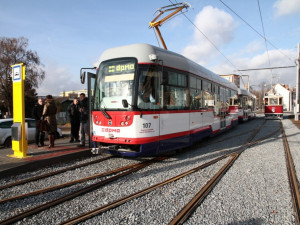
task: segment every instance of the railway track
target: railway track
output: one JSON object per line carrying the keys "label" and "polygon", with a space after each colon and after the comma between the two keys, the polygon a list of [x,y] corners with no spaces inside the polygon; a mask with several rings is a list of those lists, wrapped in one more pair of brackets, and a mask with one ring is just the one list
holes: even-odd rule
{"label": "railway track", "polygon": [[295,167],[292,156],[290,150],[289,144],[281,121],[280,123],[283,142],[285,153],[287,169],[288,174],[289,182],[291,193],[293,205],[295,213],[295,217],[298,225],[300,224],[300,198],[299,185],[298,180],[296,174]]}
{"label": "railway track", "polygon": [[[266,121],[259,127],[251,130],[252,134],[243,145],[231,151],[226,152],[221,156],[215,159],[208,162],[176,176],[166,180],[164,182],[153,185],[147,188],[135,193],[121,199],[116,200],[110,203],[83,214],[70,219],[60,224],[75,224],[84,221],[109,210],[117,207],[129,201],[147,194],[159,188],[176,181],[184,177],[199,171],[212,165],[222,160],[227,160],[222,168],[211,180],[207,182],[208,186],[202,188],[198,194],[196,194],[196,198],[190,203],[193,207],[188,210],[188,213],[181,213],[182,215],[174,217],[170,224],[180,224],[183,222],[177,222],[179,217],[185,218],[183,221],[193,212],[195,207],[198,207],[205,198],[230,167],[244,150],[261,142],[279,132],[281,128],[275,130],[271,133],[255,141],[253,141],[260,129],[262,128]],[[88,190],[82,192],[78,196],[77,194],[65,197],[51,201],[49,205],[44,204],[44,205],[36,207],[29,211],[27,211],[14,217],[9,218],[0,222],[0,224],[9,224],[20,220],[26,217],[36,214],[53,206],[60,204],[65,201],[69,200],[88,192],[98,188],[105,184],[99,184]],[[127,175],[134,172],[139,170],[139,164],[140,163],[136,163],[127,167],[132,167],[130,170],[131,172],[122,169],[122,167],[120,172],[115,171],[117,173],[125,174],[121,171],[126,171]],[[112,180],[110,181],[104,181],[106,184],[110,182],[119,175],[113,176],[114,170],[109,173],[105,175],[103,173],[102,176],[111,176]],[[101,177],[101,174],[95,174],[95,176]],[[89,179],[88,177],[83,179]],[[12,199],[8,201],[14,201]],[[136,166],[138,168],[134,168]],[[140,168],[144,168],[143,166]]]}
{"label": "railway track", "polygon": [[[269,135],[256,141],[251,143],[251,140],[255,137],[254,133],[249,139],[248,143],[245,145],[251,146],[256,144],[274,135],[280,130],[282,134],[283,143],[285,152],[287,169],[292,198],[297,224],[300,224],[300,198],[299,185],[296,174],[295,168],[289,147],[289,146],[282,123],[280,120],[280,128],[276,130]],[[205,198],[216,184],[222,177],[228,169],[232,166],[234,162],[240,155],[245,149],[242,149],[242,151],[238,152],[228,163],[224,165],[218,173],[206,184],[184,208],[177,214],[169,224],[170,225],[174,225],[183,224],[186,220],[194,211],[196,207],[198,207]]]}
{"label": "railway track", "polygon": [[0,190],[6,189],[12,187],[23,184],[42,179],[59,174],[68,171],[77,169],[83,167],[88,166],[92,164],[99,163],[109,159],[113,158],[113,156],[109,156],[107,157],[101,158],[93,161],[80,164],[64,168],[60,170],[55,171],[48,173],[43,174],[38,176],[31,177],[26,179],[19,180],[15,182],[0,186]]}
{"label": "railway track", "polygon": [[80,215],[76,217],[70,219],[60,224],[60,225],[65,224],[65,225],[76,224],[83,221],[100,214],[106,211],[117,207],[131,200],[142,196],[165,185],[178,180],[193,173],[197,172],[222,160],[226,158],[230,158],[229,159],[213,178],[209,181],[207,183],[198,193],[176,217],[169,223],[172,224],[182,224],[191,214],[194,210],[205,198],[217,183],[240,155],[241,153],[249,147],[255,145],[279,132],[280,128],[262,138],[255,141],[253,141],[256,135],[261,129],[266,122],[265,120],[262,125],[254,130],[252,134],[244,144],[233,152],[224,155],[197,167],[162,182],[140,191],[106,205]]}
{"label": "railway track", "polygon": [[[138,171],[156,162],[162,161],[163,160],[167,158],[165,157],[159,157],[154,159],[148,160],[147,161],[132,165],[126,167],[127,171],[119,173],[119,174],[110,177],[94,184],[88,186],[79,190],[73,192],[60,198],[51,201],[33,208],[24,212],[20,214],[9,218],[0,222],[1,225],[8,224],[10,224],[21,220],[29,216],[36,214],[49,208],[57,205],[69,200],[87,193],[96,189],[100,187],[116,180],[120,178],[130,174]],[[120,167],[119,172],[125,170],[125,169]]]}
{"label": "railway track", "polygon": [[123,172],[132,168],[135,168],[141,166],[141,163],[135,163],[137,164],[133,164],[119,168],[117,168],[117,169],[105,172],[96,174],[91,176],[65,183],[58,185],[53,186],[43,189],[32,192],[27,193],[12,197],[0,200],[0,204],[6,203],[7,202],[16,200],[32,196],[37,195],[56,190],[63,188],[80,183],[87,182],[87,181],[106,176],[110,176],[118,173]]}

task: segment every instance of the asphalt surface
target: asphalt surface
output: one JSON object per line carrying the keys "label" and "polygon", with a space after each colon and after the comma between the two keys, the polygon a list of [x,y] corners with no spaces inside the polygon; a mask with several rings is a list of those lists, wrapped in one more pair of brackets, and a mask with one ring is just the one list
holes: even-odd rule
{"label": "asphalt surface", "polygon": [[70,139],[67,131],[63,134],[63,138],[55,140],[55,148],[48,148],[49,143],[48,140],[45,140],[45,147],[38,147],[34,144],[28,144],[27,154],[27,158],[14,158],[14,151],[10,148],[6,148],[0,147],[0,176],[1,178],[22,173],[36,169],[42,167],[53,165],[53,164],[71,160],[80,157],[87,157],[91,155],[90,151],[88,147],[80,147],[76,146],[80,143],[69,143]]}

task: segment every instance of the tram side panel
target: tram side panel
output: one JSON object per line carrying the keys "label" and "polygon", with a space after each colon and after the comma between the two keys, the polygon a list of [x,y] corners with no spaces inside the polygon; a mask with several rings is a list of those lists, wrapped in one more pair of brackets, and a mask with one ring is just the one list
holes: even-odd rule
{"label": "tram side panel", "polygon": [[282,119],[283,117],[283,106],[281,105],[267,105],[263,108],[265,108],[265,119]]}
{"label": "tram side panel", "polygon": [[190,141],[189,112],[183,112],[185,111],[180,112],[176,112],[177,110],[175,111],[165,111],[160,114],[160,135],[159,139],[160,139],[159,149],[159,153],[160,153],[181,148],[185,147],[190,145]]}
{"label": "tram side panel", "polygon": [[159,144],[159,114],[154,112],[150,113],[134,112],[116,112],[110,111],[109,114],[112,119],[108,119],[103,116],[101,112],[93,112],[93,140],[98,144],[100,149],[104,150],[116,155],[121,155],[125,152],[127,156],[138,156],[155,154],[158,152]]}

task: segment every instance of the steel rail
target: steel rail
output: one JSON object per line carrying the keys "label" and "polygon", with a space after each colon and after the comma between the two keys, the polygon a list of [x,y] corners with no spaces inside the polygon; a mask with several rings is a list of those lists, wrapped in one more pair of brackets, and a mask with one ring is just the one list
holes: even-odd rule
{"label": "steel rail", "polygon": [[[221,179],[230,168],[236,160],[242,153],[244,151],[248,148],[253,145],[251,142],[262,128],[265,125],[266,121],[265,121],[256,129],[255,129],[251,136],[248,139],[240,148],[240,150],[237,150],[234,154],[231,160],[219,170],[217,174],[215,174],[213,178],[194,196],[190,202],[186,204],[178,214],[173,218],[169,224],[169,225],[173,225],[182,224],[189,218],[194,211],[203,201],[211,191]],[[253,143],[257,144],[261,141],[256,141]],[[268,134],[267,138],[270,136]]]}
{"label": "steel rail", "polygon": [[242,133],[232,136],[226,137],[220,140],[214,141],[212,141],[206,145],[208,145],[218,143],[229,140],[234,138],[248,134],[249,134],[249,132],[256,130],[258,129],[256,128],[249,131],[245,132],[243,132]]}
{"label": "steel rail", "polygon": [[62,203],[92,191],[100,187],[117,180],[118,179],[125,176],[138,171],[156,162],[162,161],[163,160],[167,158],[168,157],[159,157],[154,159],[143,162],[141,165],[119,174],[91,185],[88,186],[77,191],[75,191],[69,194],[51,201],[41,205],[28,210],[22,213],[4,220],[0,221],[0,225],[4,225],[13,223],[21,220],[29,216],[34,215],[45,210]]}
{"label": "steel rail", "polygon": [[182,224],[192,213],[211,191],[214,187],[220,180],[225,174],[239,156],[240,154],[241,153],[236,153],[234,154],[233,154],[231,159],[221,168],[205,186],[198,192],[195,196],[175,217],[169,224],[169,225]]}
{"label": "steel rail", "polygon": [[98,208],[70,219],[60,224],[60,225],[65,224],[63,225],[75,224],[86,220],[97,215],[106,211],[117,207],[131,200],[142,196],[160,187],[170,183],[178,180],[186,176],[196,172],[207,167],[216,163],[223,159],[224,159],[228,157],[228,155],[224,155],[222,156],[217,158],[199,166],[192,169],[169,179],[151,186],[150,187],[137,192],[127,196],[121,199],[117,200]]}
{"label": "steel rail", "polygon": [[[183,177],[200,170],[204,168],[214,164],[217,162],[230,156],[232,156],[234,162],[239,155],[238,151],[239,151],[244,148],[248,148],[249,144],[249,143],[256,135],[266,122],[266,119],[259,127],[255,129],[251,137],[240,147],[236,151],[232,153],[226,154],[206,163],[181,174],[177,176],[171,178],[167,180],[140,191],[108,204],[85,213],[78,216],[70,219],[59,224],[59,225],[63,225],[76,224],[78,223],[86,220],[93,217],[106,211],[117,207],[135,198],[141,197],[142,196],[162,186],[180,179]],[[256,144],[260,142],[256,141]],[[230,161],[229,164],[231,164]]]}
{"label": "steel rail", "polygon": [[133,164],[119,168],[109,171],[96,174],[95,174],[91,176],[76,180],[68,182],[58,185],[53,186],[35,191],[23,194],[0,200],[0,205],[9,201],[13,201],[24,198],[36,195],[41,194],[63,188],[76,184],[81,183],[94,179],[99,178],[105,176],[112,175],[117,173],[122,172],[131,168],[137,167],[138,166],[142,164],[140,163],[135,163],[137,164]]}
{"label": "steel rail", "polygon": [[18,182],[11,183],[1,186],[0,185],[0,190],[1,190],[15,186],[38,180],[41,179],[56,175],[60,173],[67,172],[67,171],[76,169],[82,167],[97,163],[113,158],[113,156],[109,156],[104,158],[99,159],[89,162],[84,163],[77,165],[72,166],[59,170],[48,173],[33,177],[17,181]]}
{"label": "steel rail", "polygon": [[295,213],[295,216],[297,224],[300,224],[300,201],[299,184],[298,182],[294,164],[290,150],[288,141],[281,121],[281,129],[283,142],[284,146],[286,162],[288,176],[291,194],[292,196],[293,205]]}

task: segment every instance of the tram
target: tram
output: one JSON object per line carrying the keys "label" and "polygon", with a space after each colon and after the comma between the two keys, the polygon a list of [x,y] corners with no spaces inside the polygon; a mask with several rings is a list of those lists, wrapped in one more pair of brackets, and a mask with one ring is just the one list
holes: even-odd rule
{"label": "tram", "polygon": [[265,119],[283,119],[283,98],[280,94],[272,93],[265,93],[264,100]]}
{"label": "tram", "polygon": [[91,118],[92,140],[96,145],[92,152],[96,154],[103,151],[116,155],[120,155],[132,157],[154,155],[189,146],[203,138],[216,135],[238,124],[238,114],[228,114],[230,98],[238,95],[238,88],[232,83],[179,54],[147,44],[134,44],[110,49],[104,51],[100,59],[100,64],[97,70],[94,90],[92,91]]}
{"label": "tram", "polygon": [[249,120],[255,118],[256,98],[257,97],[248,91],[243,89],[238,88],[238,96],[234,96],[234,97],[230,99],[229,114],[238,114],[238,121],[240,122],[244,122]]}

